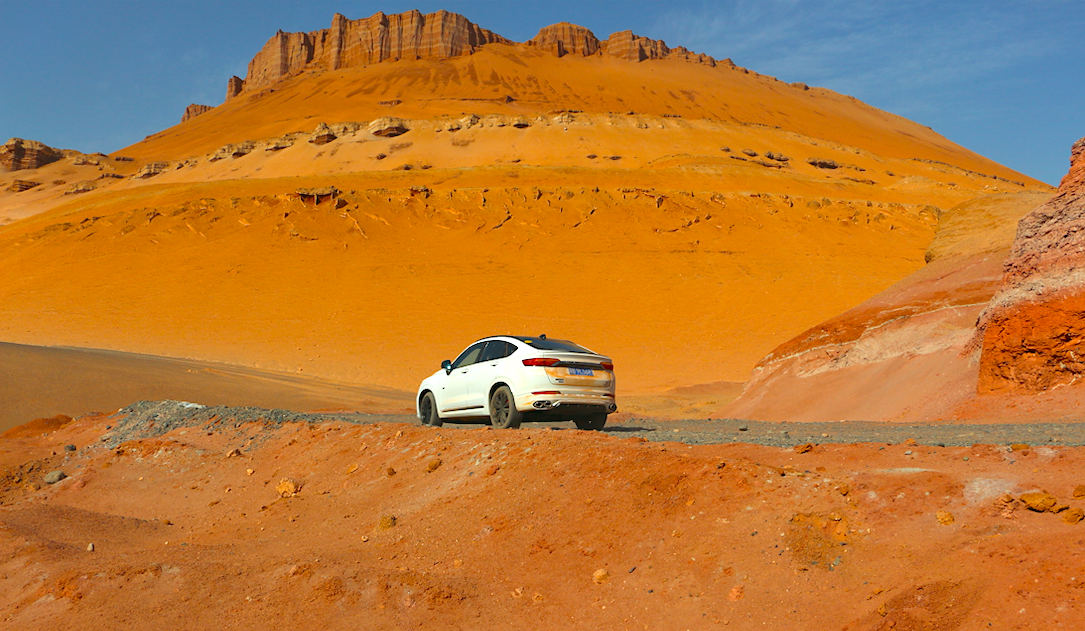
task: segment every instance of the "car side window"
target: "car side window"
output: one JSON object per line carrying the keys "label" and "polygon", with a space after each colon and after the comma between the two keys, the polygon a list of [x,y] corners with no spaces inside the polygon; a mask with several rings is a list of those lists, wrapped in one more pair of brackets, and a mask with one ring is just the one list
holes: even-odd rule
{"label": "car side window", "polygon": [[504,341],[493,340],[488,342],[479,362],[495,361],[509,356],[515,349],[512,345]]}
{"label": "car side window", "polygon": [[477,362],[486,343],[484,341],[471,346],[462,353],[453,363],[452,368],[454,369],[473,364]]}

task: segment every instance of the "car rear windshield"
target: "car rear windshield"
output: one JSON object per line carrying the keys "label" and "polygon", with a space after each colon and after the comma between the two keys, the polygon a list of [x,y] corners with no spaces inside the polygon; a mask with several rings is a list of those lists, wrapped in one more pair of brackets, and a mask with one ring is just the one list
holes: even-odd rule
{"label": "car rear windshield", "polygon": [[570,341],[555,339],[536,337],[524,337],[516,336],[517,339],[534,348],[546,351],[559,351],[590,354],[594,354],[589,350],[584,348]]}

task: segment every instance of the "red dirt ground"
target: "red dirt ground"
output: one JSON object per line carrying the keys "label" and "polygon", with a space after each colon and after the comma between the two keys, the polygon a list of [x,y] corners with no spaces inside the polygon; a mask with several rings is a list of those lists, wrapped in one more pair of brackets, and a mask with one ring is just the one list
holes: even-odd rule
{"label": "red dirt ground", "polygon": [[[4,466],[0,539],[0,629],[315,628],[590,629],[1048,629],[1072,627],[1085,616],[1080,600],[1085,579],[1085,523],[1068,524],[1063,513],[1035,513],[999,497],[1043,488],[1074,508],[1085,504],[1073,497],[1085,459],[1083,448],[1039,447],[1013,451],[1005,447],[940,448],[917,445],[822,445],[807,451],[740,445],[689,446],[575,431],[424,428],[416,425],[286,425],[277,430],[250,423],[216,434],[192,428],[110,449],[101,446],[106,417],[85,417],[55,429],[0,439],[0,466]],[[70,477],[50,487],[40,483],[45,471],[62,468]],[[279,497],[284,478],[301,487],[296,496]]]}

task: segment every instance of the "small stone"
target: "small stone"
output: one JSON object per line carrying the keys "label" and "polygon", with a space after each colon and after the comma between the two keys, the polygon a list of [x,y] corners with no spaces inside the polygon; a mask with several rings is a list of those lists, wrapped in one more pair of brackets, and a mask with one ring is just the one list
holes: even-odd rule
{"label": "small stone", "polygon": [[942,510],[944,511],[937,511],[936,518],[939,524],[944,525],[949,525],[954,523],[955,519],[951,512]]}
{"label": "small stone", "polygon": [[354,472],[358,469],[358,465],[356,464],[352,464],[346,469],[345,474],[349,475],[350,474]]}
{"label": "small stone", "polygon": [[1076,499],[1085,498],[1085,485],[1078,485],[1073,492],[1073,497]]}
{"label": "small stone", "polygon": [[254,470],[250,468],[248,469],[246,469],[246,474],[250,476],[254,474]]}
{"label": "small stone", "polygon": [[1066,511],[1062,514],[1062,519],[1065,523],[1072,524],[1076,524],[1085,519],[1085,510],[1078,508],[1073,508]]}
{"label": "small stone", "polygon": [[1023,443],[1016,443],[1010,445],[1010,450],[1014,452],[1025,451],[1031,447],[1027,444]]}
{"label": "small stone", "polygon": [[65,445],[64,449],[69,452],[73,452],[77,450],[77,447],[73,444],[67,444],[69,445]]}
{"label": "small stone", "polygon": [[904,441],[904,444],[909,446],[913,446],[917,445],[917,444],[916,440],[912,438],[909,438]]}
{"label": "small stone", "polygon": [[276,490],[282,498],[286,498],[296,496],[300,491],[302,486],[301,483],[290,478],[282,478],[280,482],[276,485]]}
{"label": "small stone", "polygon": [[606,569],[598,569],[593,573],[592,578],[593,582],[600,585],[605,583],[609,579],[610,575]]}
{"label": "small stone", "polygon": [[382,515],[379,519],[378,525],[378,529],[383,530],[387,530],[392,528],[396,526],[397,520],[396,516],[390,515]]}
{"label": "small stone", "polygon": [[463,561],[459,559],[455,559],[452,564],[453,566],[457,568],[462,567],[463,563]]}
{"label": "small stone", "polygon": [[1026,508],[1035,512],[1047,512],[1056,506],[1058,500],[1053,496],[1046,492],[1030,492],[1022,495],[1020,499],[1024,504]]}
{"label": "small stone", "polygon": [[87,546],[86,550],[89,552],[93,552],[95,549],[95,547],[93,543],[89,543]]}
{"label": "small stone", "polygon": [[799,445],[794,448],[795,453],[801,454],[809,452],[814,449],[814,445],[811,443],[804,443],[806,444]]}
{"label": "small stone", "polygon": [[226,454],[226,458],[236,457],[240,457],[242,454],[241,449],[236,448],[229,450]]}
{"label": "small stone", "polygon": [[847,496],[850,492],[850,486],[846,483],[842,483],[838,488],[838,490],[842,496]]}
{"label": "small stone", "polygon": [[442,460],[438,458],[435,458],[428,463],[426,469],[428,473],[432,473],[442,465]]}
{"label": "small stone", "polygon": [[500,465],[494,464],[487,469],[485,473],[488,476],[492,476],[496,474],[500,469]]}
{"label": "small stone", "polygon": [[738,427],[738,431],[748,431],[748,425],[744,424],[743,424]]}
{"label": "small stone", "polygon": [[44,478],[44,482],[47,484],[55,484],[67,477],[66,473],[60,470],[56,470],[48,473]]}
{"label": "small stone", "polygon": [[904,455],[912,455],[913,452],[910,450],[906,450],[904,453]]}
{"label": "small stone", "polygon": [[369,541],[369,537],[364,535],[361,537],[361,541],[364,543]]}
{"label": "small stone", "polygon": [[387,476],[387,477],[391,477],[395,475],[396,475],[396,471],[393,467],[388,467],[385,472]]}
{"label": "small stone", "polygon": [[965,456],[961,459],[964,461],[969,461],[969,456]]}
{"label": "small stone", "polygon": [[733,602],[743,599],[744,595],[744,586],[740,585],[735,585],[729,592],[728,596],[728,600]]}

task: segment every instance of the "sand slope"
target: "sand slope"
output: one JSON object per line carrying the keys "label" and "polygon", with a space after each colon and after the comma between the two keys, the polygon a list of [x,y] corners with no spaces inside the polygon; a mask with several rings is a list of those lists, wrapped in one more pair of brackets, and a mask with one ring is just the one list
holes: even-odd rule
{"label": "sand slope", "polygon": [[[20,220],[0,229],[0,338],[9,342],[111,349],[224,363],[406,391],[477,337],[498,333],[541,333],[573,339],[616,357],[621,392],[640,395],[693,384],[743,381],[759,358],[791,335],[858,304],[920,267],[942,211],[983,193],[1049,189],[949,142],[930,130],[830,91],[795,87],[741,69],[668,60],[637,63],[607,58],[560,58],[522,46],[492,45],[469,57],[385,63],[330,72],[315,68],[239,98],[119,152],[135,160],[108,164],[122,175],[161,170],[151,178],[104,178],[93,192],[64,197],[57,188],[0,194],[0,209],[19,207]],[[381,115],[399,116],[409,131],[391,139],[339,122],[369,122]],[[333,186],[341,194],[318,205],[295,194],[301,188]],[[340,131],[331,143],[310,144],[308,133],[325,121]],[[306,131],[279,143],[280,134]]]}

